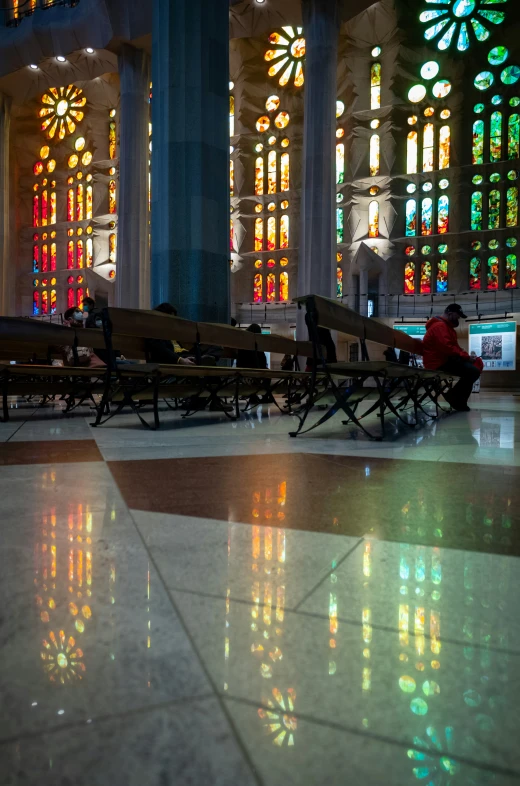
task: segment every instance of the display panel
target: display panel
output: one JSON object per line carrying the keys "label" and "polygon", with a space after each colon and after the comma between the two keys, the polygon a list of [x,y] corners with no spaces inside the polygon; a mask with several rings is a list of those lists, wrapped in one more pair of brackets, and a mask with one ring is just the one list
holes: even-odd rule
{"label": "display panel", "polygon": [[403,332],[412,337],[419,340],[423,339],[426,332],[426,325],[416,325],[404,324],[400,323],[392,325],[394,329]]}
{"label": "display panel", "polygon": [[482,358],[485,370],[516,370],[516,322],[498,322],[496,323],[478,323],[469,325],[469,353],[473,352]]}

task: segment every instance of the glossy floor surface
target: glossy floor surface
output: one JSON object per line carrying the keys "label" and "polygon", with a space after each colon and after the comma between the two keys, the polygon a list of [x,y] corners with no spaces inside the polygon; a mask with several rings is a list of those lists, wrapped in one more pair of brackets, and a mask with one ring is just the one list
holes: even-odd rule
{"label": "glossy floor surface", "polygon": [[520,782],[519,722],[520,712],[520,400],[504,393],[473,396],[471,412],[452,415],[414,430],[391,429],[386,442],[370,442],[342,426],[339,416],[306,437],[288,438],[295,423],[272,407],[257,408],[237,423],[215,413],[199,413],[184,421],[174,412],[163,412],[163,429],[147,432],[128,414],[93,430],[88,409],[65,419],[57,405],[40,409],[13,401],[10,421],[0,425],[0,786],[212,786],[287,785],[504,786]]}

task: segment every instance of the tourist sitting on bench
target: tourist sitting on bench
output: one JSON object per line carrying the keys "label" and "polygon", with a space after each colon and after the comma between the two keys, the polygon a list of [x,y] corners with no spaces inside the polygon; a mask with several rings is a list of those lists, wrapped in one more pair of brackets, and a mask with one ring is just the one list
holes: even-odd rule
{"label": "tourist sitting on bench", "polygon": [[425,369],[443,371],[461,378],[449,393],[445,393],[444,397],[453,409],[460,411],[470,411],[467,403],[474,384],[479,379],[483,366],[483,361],[478,357],[473,358],[459,346],[455,329],[459,324],[460,318],[467,319],[460,305],[453,303],[448,306],[441,317],[432,317],[426,324],[426,334],[423,340],[423,357]]}
{"label": "tourist sitting on bench", "polygon": [[[78,366],[93,368],[100,368],[106,365],[103,360],[98,357],[90,347],[76,347],[76,357],[72,346],[61,346],[60,350],[64,366]],[[80,307],[71,307],[63,314],[63,324],[68,327],[83,328],[83,315]]]}

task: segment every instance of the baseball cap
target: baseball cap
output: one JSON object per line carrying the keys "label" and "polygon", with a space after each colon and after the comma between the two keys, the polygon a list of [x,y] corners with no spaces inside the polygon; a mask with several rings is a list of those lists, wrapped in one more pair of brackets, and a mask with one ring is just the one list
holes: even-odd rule
{"label": "baseball cap", "polygon": [[462,310],[462,308],[459,304],[455,303],[451,303],[445,310],[447,312],[453,312],[459,315],[462,319],[467,319],[467,317]]}

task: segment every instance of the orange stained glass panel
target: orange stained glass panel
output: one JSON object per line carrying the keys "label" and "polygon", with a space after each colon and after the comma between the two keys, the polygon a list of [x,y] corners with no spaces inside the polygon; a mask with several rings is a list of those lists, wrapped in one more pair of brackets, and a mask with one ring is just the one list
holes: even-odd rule
{"label": "orange stained glass panel", "polygon": [[257,273],[254,277],[254,303],[258,303],[262,302],[262,273]]}
{"label": "orange stained glass panel", "polygon": [[69,269],[73,269],[74,267],[74,241],[70,240],[67,245],[67,268]]}
{"label": "orange stained glass panel", "polygon": [[264,191],[264,159],[260,156],[256,158],[255,165],[255,195],[263,195]]}
{"label": "orange stained glass panel", "polygon": [[39,197],[40,196],[36,195],[33,198],[33,227],[38,227],[39,225]]}
{"label": "orange stained glass panel", "polygon": [[288,273],[284,271],[280,273],[279,282],[279,300],[283,302],[288,301],[289,297],[289,280]]}
{"label": "orange stained glass panel", "polygon": [[109,123],[109,155],[110,159],[116,159],[116,124],[114,120]]}
{"label": "orange stained glass panel", "polygon": [[290,154],[287,152],[281,155],[280,162],[280,190],[283,192],[289,191],[290,187]]}
{"label": "orange stained glass panel", "polygon": [[276,175],[277,153],[273,150],[268,153],[268,194],[272,194],[276,193],[276,179],[277,181]]}
{"label": "orange stained glass panel", "polygon": [[54,225],[57,221],[56,192],[52,191],[50,195],[50,216],[49,223]]}
{"label": "orange stained glass panel", "polygon": [[446,125],[440,128],[439,133],[439,169],[444,169],[449,168],[450,164],[450,126]]}
{"label": "orange stained glass panel", "polygon": [[75,221],[74,212],[74,190],[70,187],[67,192],[67,221]]}
{"label": "orange stained glass panel", "polygon": [[41,196],[41,226],[46,226],[48,219],[48,194],[47,190],[43,190]]}
{"label": "orange stained glass panel", "polygon": [[41,262],[42,266],[41,268],[42,272],[45,272],[49,270],[48,263],[48,245],[44,244],[41,249]]}
{"label": "orange stained glass panel", "polygon": [[276,293],[276,279],[274,273],[268,273],[266,279],[266,289],[267,287],[266,298],[267,302],[271,302],[275,301]]}
{"label": "orange stained glass panel", "polygon": [[76,268],[84,268],[84,245],[83,240],[78,240],[76,244]]}
{"label": "orange stained glass panel", "polygon": [[268,217],[267,226],[267,250],[270,251],[274,250],[276,247],[276,220],[274,216]]}
{"label": "orange stained glass panel", "polygon": [[50,248],[50,268],[51,272],[56,270],[57,258],[57,248],[56,243],[52,242]]}
{"label": "orange stained glass panel", "polygon": [[93,189],[91,185],[86,186],[86,219],[92,219],[93,215]]}
{"label": "orange stained glass panel", "polygon": [[116,200],[116,183],[114,179],[109,182],[109,214],[115,214],[117,209]]}
{"label": "orange stained glass panel", "polygon": [[280,223],[280,248],[285,249],[289,247],[289,216],[285,214],[281,216]]}
{"label": "orange stained glass panel", "polygon": [[255,218],[255,226],[254,251],[263,251],[264,222],[262,218]]}
{"label": "orange stained glass panel", "polygon": [[47,291],[43,290],[41,294],[41,311],[42,315],[44,315],[48,314],[48,295]]}
{"label": "orange stained glass panel", "polygon": [[117,235],[113,233],[109,235],[109,260],[112,264],[116,264],[117,242]]}

